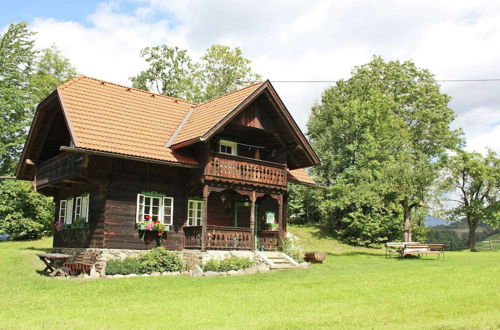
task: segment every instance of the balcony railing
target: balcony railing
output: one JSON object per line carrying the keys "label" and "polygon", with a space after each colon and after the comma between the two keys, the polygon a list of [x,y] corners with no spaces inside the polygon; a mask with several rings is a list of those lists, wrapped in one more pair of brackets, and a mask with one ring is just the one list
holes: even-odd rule
{"label": "balcony railing", "polygon": [[41,165],[37,167],[36,178],[36,184],[37,188],[43,187],[55,183],[59,182],[65,179],[77,178],[79,174],[79,168],[83,160],[83,155],[76,153],[63,153],[42,163]]}
{"label": "balcony railing", "polygon": [[211,156],[207,163],[204,171],[204,175],[209,178],[236,180],[245,183],[281,186],[286,186],[287,182],[287,175],[285,165],[249,159],[242,160],[227,156],[221,156]]}
{"label": "balcony railing", "polygon": [[[250,250],[252,246],[251,232],[250,228],[238,227],[233,227],[215,226],[209,225],[207,227],[205,239],[207,249],[238,250]],[[184,232],[185,236],[184,243],[184,248],[201,249],[202,245],[202,226],[191,226],[189,227],[184,227]]]}
{"label": "balcony railing", "polygon": [[274,251],[278,250],[279,246],[279,231],[275,230],[263,230],[258,232],[258,245],[257,247],[259,250]]}

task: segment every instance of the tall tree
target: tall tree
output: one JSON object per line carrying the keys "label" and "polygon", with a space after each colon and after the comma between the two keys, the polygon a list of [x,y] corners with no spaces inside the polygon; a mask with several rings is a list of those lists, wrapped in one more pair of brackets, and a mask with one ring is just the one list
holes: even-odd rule
{"label": "tall tree", "polygon": [[237,47],[233,49],[227,46],[221,45],[212,45],[201,59],[196,75],[197,82],[201,92],[197,101],[206,101],[240,88],[257,81],[261,79],[260,75],[253,73],[250,65],[250,60],[244,58],[241,49]]}
{"label": "tall tree", "polygon": [[[333,222],[348,227],[354,223],[365,222],[365,226],[377,232],[384,226],[379,219],[391,224],[394,216],[398,216],[403,222],[404,241],[412,241],[412,218],[415,208],[424,205],[431,192],[431,187],[442,165],[441,160],[447,150],[455,148],[460,141],[460,132],[452,130],[449,126],[455,115],[448,105],[450,97],[442,93],[432,74],[428,70],[417,68],[413,62],[387,61],[375,56],[372,61],[354,69],[350,79],[340,81],[324,92],[320,103],[313,107],[308,126],[308,133],[313,145],[320,155],[323,163],[314,170],[321,182],[330,188],[330,196],[338,200],[325,200],[326,210],[330,209],[333,216]],[[375,237],[367,232],[367,240],[381,238],[381,231]],[[387,228],[385,232],[396,232]]]}
{"label": "tall tree", "polygon": [[196,92],[193,83],[193,76],[194,66],[191,59],[188,55],[186,50],[182,50],[177,47],[170,47],[166,45],[147,47],[141,50],[141,56],[148,63],[149,67],[135,76],[130,78],[133,83],[133,87],[173,97],[191,99]]}
{"label": "tall tree", "polygon": [[448,168],[443,176],[445,187],[452,188],[451,193],[459,198],[447,201],[453,206],[446,211],[451,220],[457,221],[464,217],[467,222],[469,229],[468,245],[471,250],[475,250],[476,238],[476,230],[479,220],[489,225],[493,228],[500,226],[500,160],[493,151],[489,151],[486,156],[473,152],[459,151],[455,156],[451,157]]}
{"label": "tall tree", "polygon": [[148,68],[137,75],[130,78],[134,87],[141,89],[174,97],[182,98],[197,102],[203,102],[237,89],[258,80],[260,76],[253,73],[249,65],[250,61],[244,58],[241,51],[238,47],[232,49],[228,46],[212,45],[206,52],[199,63],[193,63],[186,50],[182,50],[177,47],[170,47],[166,45],[152,47],[147,47],[141,50],[141,55],[148,64]]}
{"label": "tall tree", "polygon": [[34,73],[30,78],[30,82],[34,89],[34,101],[39,102],[49,95],[52,92],[60,85],[76,76],[77,73],[74,67],[67,58],[62,55],[55,45],[53,45],[49,48],[43,49],[37,59]]}
{"label": "tall tree", "polygon": [[23,23],[11,24],[5,33],[0,36],[0,175],[12,174],[14,169],[26,135],[28,125],[34,110],[32,101],[33,97],[33,89],[29,81],[29,79],[33,71],[36,55],[33,38],[34,33],[29,30],[27,23]]}

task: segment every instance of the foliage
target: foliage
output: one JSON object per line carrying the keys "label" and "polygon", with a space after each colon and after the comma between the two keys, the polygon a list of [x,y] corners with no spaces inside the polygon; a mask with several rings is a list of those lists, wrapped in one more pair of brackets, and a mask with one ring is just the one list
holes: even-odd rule
{"label": "foliage", "polygon": [[289,256],[299,263],[303,261],[304,257],[304,248],[303,246],[299,244],[299,239],[295,237],[287,237],[281,241],[281,246],[280,244],[281,251]]}
{"label": "foliage", "polygon": [[199,260],[195,253],[189,252],[184,255],[184,268],[186,271],[190,271],[194,270],[197,265],[199,265]]}
{"label": "foliage", "polygon": [[[15,168],[25,140],[36,103],[46,96],[61,83],[75,75],[75,70],[54,46],[39,53],[34,47],[34,33],[30,31],[27,23],[10,24],[6,32],[0,36],[0,176],[12,175]],[[38,194],[34,191],[29,183],[13,181],[0,182],[0,193],[3,197],[0,201],[0,230],[10,233],[14,239],[27,239],[38,238],[52,230],[52,214],[53,207],[51,199]]]}
{"label": "foliage", "polygon": [[141,265],[138,258],[127,257],[122,260],[118,259],[114,259],[107,261],[105,271],[106,275],[113,275],[120,274],[124,275],[131,274],[141,274]]}
{"label": "foliage", "polygon": [[321,222],[321,211],[319,205],[321,191],[316,188],[298,184],[289,183],[288,188],[287,213],[287,223],[302,224],[313,222]]}
{"label": "foliage", "polygon": [[19,154],[20,154],[30,120],[33,114],[33,88],[29,82],[35,63],[36,52],[34,48],[33,33],[28,28],[27,23],[23,23],[11,24],[4,34],[0,36],[0,175],[4,175],[13,173]]}
{"label": "foliage", "polygon": [[186,99],[195,102],[204,102],[249,84],[261,78],[252,72],[249,60],[244,58],[241,51],[238,47],[232,49],[228,46],[212,45],[201,58],[199,63],[193,63],[186,50],[164,45],[152,47],[147,47],[141,50],[141,56],[148,64],[148,68],[137,75],[130,78],[134,87],[141,89],[174,97]]}
{"label": "foliage", "polygon": [[490,150],[486,156],[474,152],[458,151],[456,155],[450,157],[447,170],[443,173],[442,183],[443,187],[450,189],[453,194],[458,196],[458,199],[448,199],[454,206],[449,207],[446,213],[449,220],[460,220],[463,216],[466,220],[469,228],[469,248],[474,250],[476,239],[475,231],[480,220],[494,228],[500,227],[500,160],[495,153]]}
{"label": "foliage", "polygon": [[0,232],[8,233],[14,239],[37,239],[52,232],[54,220],[53,218],[54,210],[52,199],[44,196],[35,192],[30,182],[19,181],[15,180],[5,180],[0,182]]}
{"label": "foliage", "polygon": [[321,207],[330,225],[343,240],[365,245],[395,239],[402,231],[396,225],[404,221],[405,240],[411,240],[411,229],[414,221],[413,216],[416,208],[425,206],[426,201],[432,193],[431,187],[442,166],[442,159],[448,150],[455,148],[460,141],[460,132],[451,130],[449,126],[454,117],[453,111],[448,108],[449,96],[442,94],[432,74],[427,70],[418,68],[410,61],[405,62],[393,61],[385,62],[381,57],[374,57],[370,63],[355,68],[350,79],[339,81],[323,93],[321,103],[314,106],[308,123],[308,136],[323,162],[313,170],[319,182],[327,188]]}
{"label": "foliage", "polygon": [[193,88],[194,88],[192,76],[195,69],[191,59],[188,55],[186,50],[182,50],[177,47],[170,47],[166,45],[142,48],[140,55],[149,65],[147,69],[141,72],[136,76],[130,78],[133,83],[133,87],[178,98],[192,99]]}
{"label": "foliage", "polygon": [[69,60],[62,55],[55,45],[53,45],[49,48],[43,49],[37,59],[34,73],[30,78],[30,82],[34,89],[34,102],[40,102],[52,92],[60,85],[76,76],[76,69],[71,64]]}
{"label": "foliage", "polygon": [[160,272],[165,272],[182,271],[183,265],[182,261],[179,256],[177,252],[170,252],[162,247],[158,247],[147,251],[139,256],[139,260],[140,264],[141,272],[145,273]]}
{"label": "foliage", "polygon": [[252,73],[249,60],[243,57],[241,49],[237,47],[233,49],[227,46],[221,45],[212,45],[206,52],[202,58],[197,70],[195,80],[201,91],[201,93],[197,100],[199,102],[207,101],[262,79],[259,75]]}
{"label": "foliage", "polygon": [[253,265],[253,261],[248,258],[232,256],[232,257],[227,258],[219,261],[219,260],[212,259],[208,261],[202,267],[204,271],[226,272],[232,270],[237,270],[249,268]]}

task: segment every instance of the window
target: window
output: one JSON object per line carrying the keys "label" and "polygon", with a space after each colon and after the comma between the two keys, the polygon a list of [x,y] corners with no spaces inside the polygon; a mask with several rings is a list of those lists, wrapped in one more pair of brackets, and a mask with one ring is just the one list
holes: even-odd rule
{"label": "window", "polygon": [[224,140],[220,140],[219,148],[219,152],[222,153],[233,155],[237,155],[237,143],[235,142]]}
{"label": "window", "polygon": [[190,226],[200,226],[201,224],[202,215],[203,211],[203,201],[199,200],[190,199],[188,202],[188,214],[187,225]]}
{"label": "window", "polygon": [[59,211],[59,220],[66,224],[72,224],[75,219],[80,218],[85,219],[88,223],[89,209],[89,195],[90,194],[86,193],[75,198],[73,197],[69,197],[63,200],[60,200]]}
{"label": "window", "polygon": [[60,200],[59,213],[59,219],[62,223],[66,223],[66,214],[67,204],[67,200]]}
{"label": "window", "polygon": [[137,205],[136,222],[140,223],[144,222],[144,217],[147,216],[151,217],[151,220],[156,221],[158,220],[162,223],[168,225],[173,225],[173,203],[174,199],[171,197],[165,197],[158,195],[138,194],[137,199]]}

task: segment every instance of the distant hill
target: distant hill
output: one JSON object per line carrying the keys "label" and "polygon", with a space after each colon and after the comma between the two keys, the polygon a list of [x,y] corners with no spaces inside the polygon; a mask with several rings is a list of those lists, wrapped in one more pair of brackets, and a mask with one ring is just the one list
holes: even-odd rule
{"label": "distant hill", "polygon": [[449,225],[450,224],[441,219],[430,216],[426,216],[425,219],[425,225],[426,227],[443,226]]}

